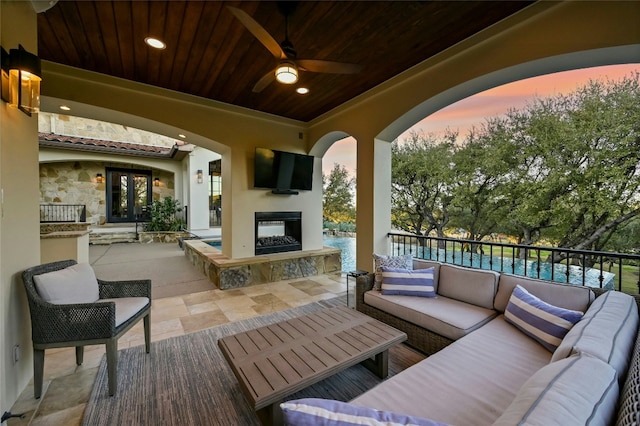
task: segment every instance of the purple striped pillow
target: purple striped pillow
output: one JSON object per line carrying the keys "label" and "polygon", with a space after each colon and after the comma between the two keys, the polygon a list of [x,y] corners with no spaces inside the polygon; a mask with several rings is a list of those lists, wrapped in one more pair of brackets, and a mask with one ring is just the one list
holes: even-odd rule
{"label": "purple striped pillow", "polygon": [[434,282],[434,267],[423,269],[410,270],[397,268],[382,267],[382,278],[381,289],[383,295],[402,295],[428,297],[436,297]]}
{"label": "purple striped pillow", "polygon": [[445,426],[447,425],[430,420],[393,412],[381,411],[334,400],[307,398],[285,402],[280,405],[283,411],[284,424],[288,426],[343,426],[366,425],[375,426],[404,425],[427,426]]}
{"label": "purple striped pillow", "polygon": [[554,352],[570,329],[583,317],[583,313],[554,306],[543,301],[528,292],[518,284],[514,289],[505,311],[505,319],[523,332],[537,341],[550,351]]}

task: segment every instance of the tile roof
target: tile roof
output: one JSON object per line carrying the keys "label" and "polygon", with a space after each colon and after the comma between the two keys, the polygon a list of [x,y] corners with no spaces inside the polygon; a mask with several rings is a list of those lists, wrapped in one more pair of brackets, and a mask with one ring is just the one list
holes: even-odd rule
{"label": "tile roof", "polygon": [[113,141],[80,137],[72,136],[60,135],[53,133],[39,133],[39,141],[41,146],[56,148],[109,153],[119,155],[126,155],[150,157],[157,157],[170,159],[174,157],[178,147],[165,147],[124,142]]}

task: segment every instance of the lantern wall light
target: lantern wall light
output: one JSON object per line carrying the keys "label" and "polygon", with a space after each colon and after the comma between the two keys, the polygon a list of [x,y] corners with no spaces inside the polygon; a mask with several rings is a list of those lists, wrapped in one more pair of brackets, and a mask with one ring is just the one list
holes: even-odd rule
{"label": "lantern wall light", "polygon": [[25,50],[21,44],[17,49],[11,49],[8,53],[3,47],[1,50],[1,64],[2,74],[1,78],[2,82],[1,95],[2,100],[9,103],[9,106],[19,109],[29,116],[39,112],[40,102],[41,63],[39,57]]}
{"label": "lantern wall light", "polygon": [[197,183],[201,184],[204,181],[203,176],[203,171],[202,169],[198,169],[197,172]]}

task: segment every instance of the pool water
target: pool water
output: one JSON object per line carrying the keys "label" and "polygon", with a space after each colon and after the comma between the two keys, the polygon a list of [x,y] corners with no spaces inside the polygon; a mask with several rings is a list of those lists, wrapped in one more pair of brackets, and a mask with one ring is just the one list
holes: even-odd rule
{"label": "pool water", "polygon": [[342,251],[341,257],[342,265],[342,271],[351,271],[356,270],[356,239],[349,237],[342,237],[324,236],[323,242],[325,246],[341,249]]}
{"label": "pool water", "polygon": [[[585,286],[600,288],[600,269],[584,268],[572,265],[569,267],[567,280],[567,266],[563,264],[551,264],[543,261],[538,265],[537,261],[518,259],[466,252],[462,253],[462,259],[460,252],[433,248],[434,249],[413,246],[412,250],[419,258],[443,261],[447,263],[503,272],[550,281],[578,285],[582,285],[584,275]],[[602,270],[602,288],[609,290],[613,289],[615,275]]]}

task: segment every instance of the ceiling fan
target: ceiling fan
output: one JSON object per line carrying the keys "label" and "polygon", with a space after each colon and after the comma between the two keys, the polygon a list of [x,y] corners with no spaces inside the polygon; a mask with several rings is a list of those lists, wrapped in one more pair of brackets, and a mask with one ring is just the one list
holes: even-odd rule
{"label": "ceiling fan", "polygon": [[252,90],[255,93],[259,93],[275,80],[285,84],[293,84],[298,82],[298,70],[323,73],[346,74],[353,74],[359,72],[362,66],[354,64],[313,59],[297,59],[297,53],[288,37],[288,17],[294,10],[297,2],[278,2],[278,8],[285,18],[285,40],[279,44],[267,31],[243,10],[230,6],[226,6],[234,15],[271,53],[278,61],[277,67],[265,74],[255,85]]}

